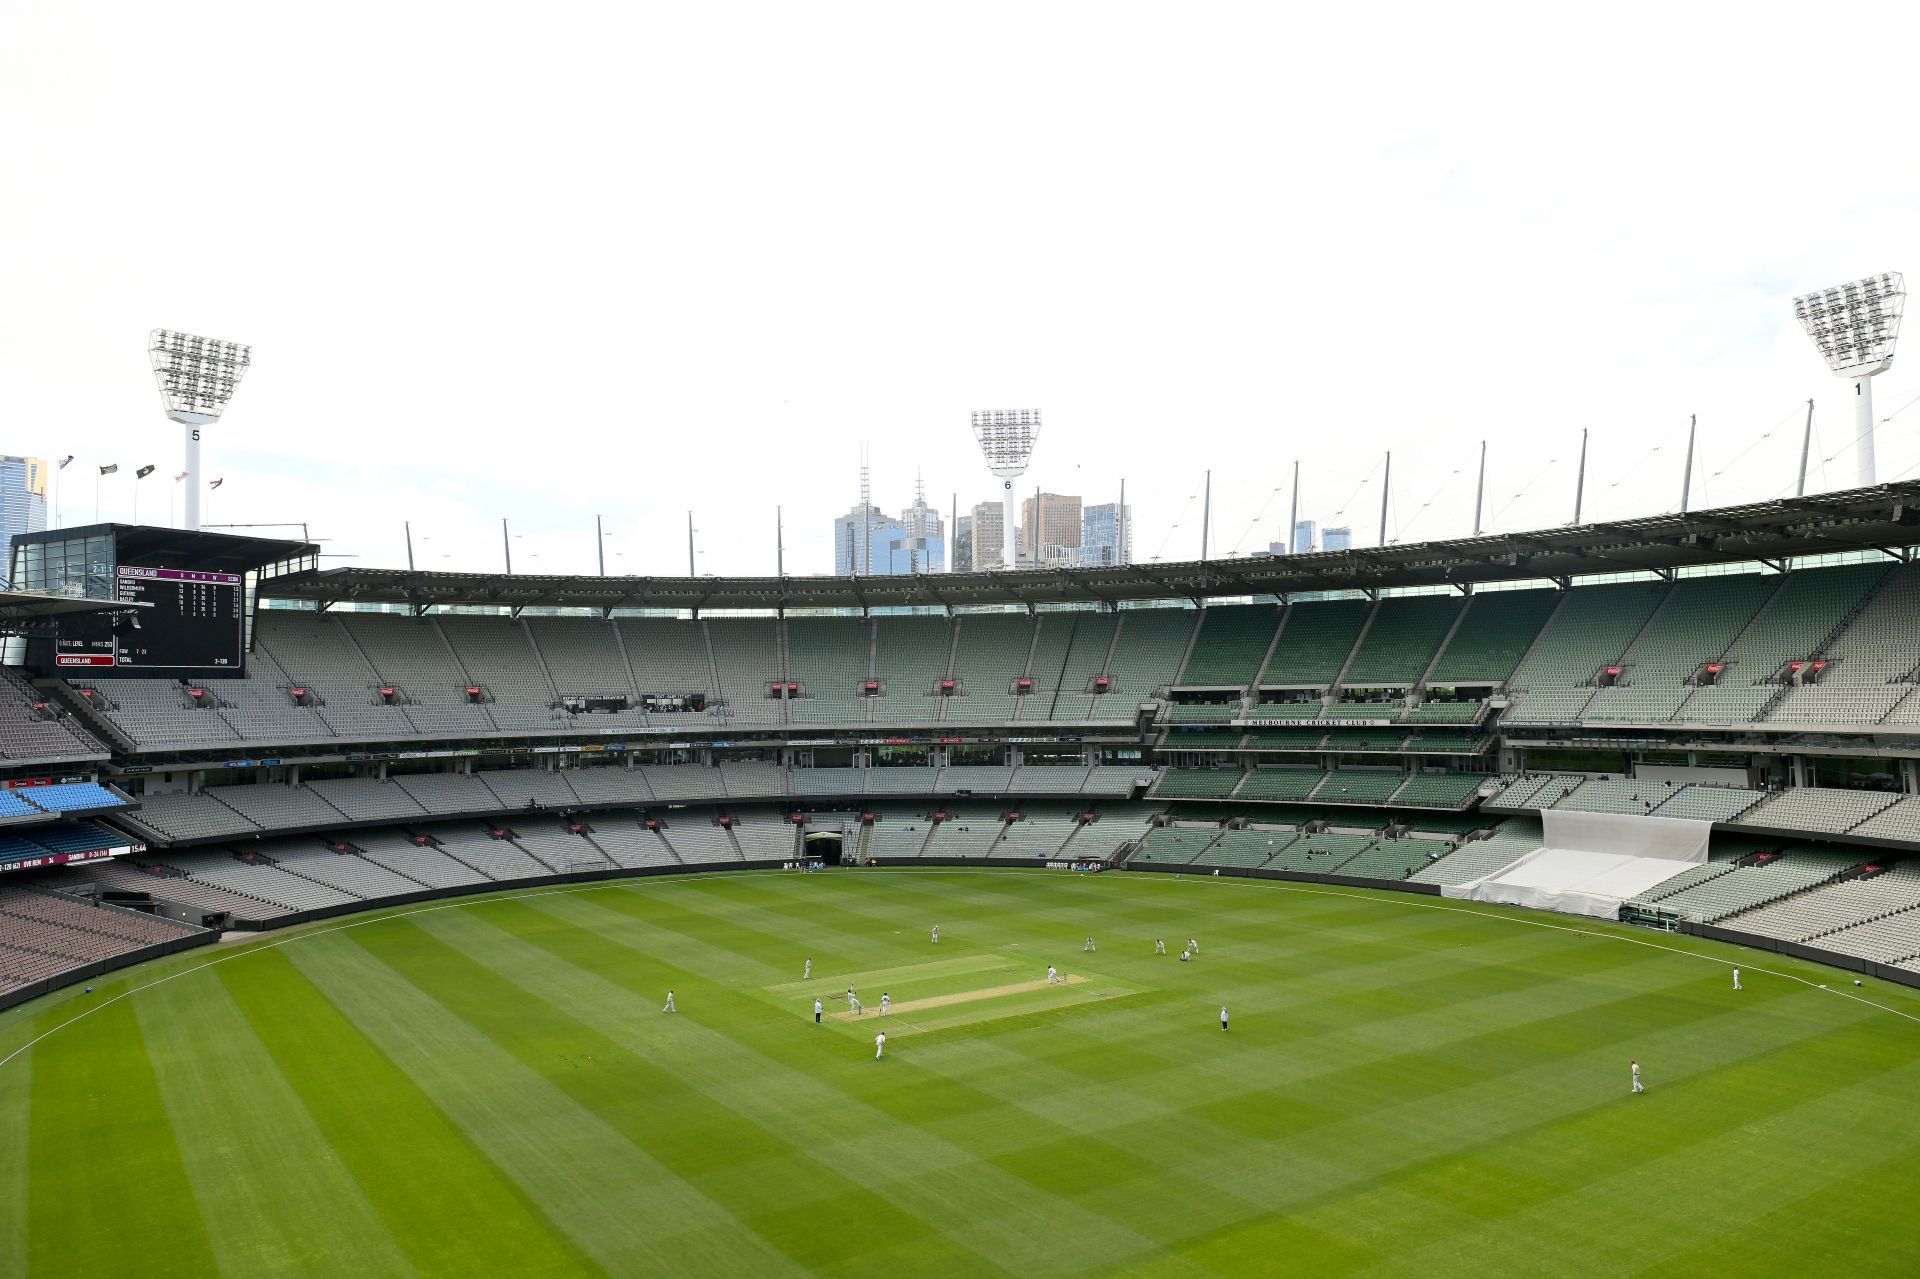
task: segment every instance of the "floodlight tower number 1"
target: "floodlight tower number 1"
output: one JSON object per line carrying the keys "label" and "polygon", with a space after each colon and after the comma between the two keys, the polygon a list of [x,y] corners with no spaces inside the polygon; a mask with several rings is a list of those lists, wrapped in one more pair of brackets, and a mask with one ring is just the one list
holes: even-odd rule
{"label": "floodlight tower number 1", "polygon": [[[1016,410],[975,410],[971,416],[972,428],[992,474],[1002,480],[1003,568],[1011,570],[1017,567],[1015,491],[1012,483],[1027,470],[1041,425],[1041,412],[1037,409]],[[1037,565],[1039,547],[1035,541],[1035,557]]]}
{"label": "floodlight tower number 1", "polygon": [[207,483],[200,466],[201,428],[218,420],[250,363],[250,346],[157,328],[150,333],[149,358],[169,419],[185,427],[185,497],[183,528],[199,529],[202,494]]}

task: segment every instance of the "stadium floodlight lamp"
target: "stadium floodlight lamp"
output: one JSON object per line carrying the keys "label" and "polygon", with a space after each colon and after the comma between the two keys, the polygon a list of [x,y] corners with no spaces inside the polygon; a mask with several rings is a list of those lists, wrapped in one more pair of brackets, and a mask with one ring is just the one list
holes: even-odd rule
{"label": "stadium floodlight lamp", "polygon": [[1013,481],[1027,470],[1041,425],[1041,412],[1037,409],[977,410],[971,414],[972,428],[992,474],[1003,481],[1003,568],[1014,569],[1017,565]]}
{"label": "stadium floodlight lamp", "polygon": [[185,466],[187,485],[183,527],[198,530],[203,479],[200,464],[201,428],[218,420],[250,364],[250,346],[164,329],[153,329],[149,342],[150,362],[170,420],[185,427]]}
{"label": "stadium floodlight lamp", "polygon": [[1875,484],[1874,427],[1870,378],[1890,368],[1900,325],[1905,296],[1903,276],[1896,271],[1864,278],[1793,298],[1795,315],[1835,375],[1853,381],[1855,404],[1857,483],[1863,488]]}

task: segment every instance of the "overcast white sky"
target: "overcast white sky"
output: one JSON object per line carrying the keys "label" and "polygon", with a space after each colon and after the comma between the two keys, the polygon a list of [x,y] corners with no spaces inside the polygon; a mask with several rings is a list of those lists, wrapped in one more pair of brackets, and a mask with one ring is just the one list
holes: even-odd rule
{"label": "overcast white sky", "polygon": [[[500,517],[512,517],[519,571],[592,571],[594,513],[608,517],[610,571],[684,572],[686,509],[694,508],[705,573],[772,571],[774,505],[785,505],[789,571],[830,571],[830,519],[855,501],[858,448],[870,444],[877,501],[904,506],[918,468],[941,506],[993,495],[966,424],[970,408],[1041,406],[1047,421],[1028,483],[1109,501],[1123,476],[1136,509],[1136,557],[1197,555],[1202,472],[1214,470],[1213,552],[1258,550],[1282,535],[1291,462],[1303,462],[1301,514],[1375,538],[1382,452],[1395,452],[1389,535],[1409,541],[1469,532],[1477,441],[1490,440],[1488,525],[1503,532],[1567,521],[1580,427],[1592,428],[1587,515],[1614,519],[1676,507],[1687,415],[1701,418],[1696,507],[1790,492],[1805,398],[1817,399],[1814,489],[1852,485],[1850,406],[1791,317],[1793,293],[1920,262],[1920,99],[1906,65],[1920,27],[1910,6],[1650,6],[910,5],[241,3],[12,0],[0,7],[0,451],[77,456],[60,501],[67,524],[92,518],[95,465],[122,465],[102,488],[104,518],[132,516],[134,466],[156,462],[139,513],[164,519],[181,449],[145,365],[144,336],[156,324],[253,343],[254,368],[206,448],[212,522],[303,520],[347,563],[403,564],[402,519],[412,517],[421,567],[497,568]],[[1881,477],[1920,475],[1920,406],[1880,428]],[[1920,396],[1920,333],[1876,385],[1882,415]]]}

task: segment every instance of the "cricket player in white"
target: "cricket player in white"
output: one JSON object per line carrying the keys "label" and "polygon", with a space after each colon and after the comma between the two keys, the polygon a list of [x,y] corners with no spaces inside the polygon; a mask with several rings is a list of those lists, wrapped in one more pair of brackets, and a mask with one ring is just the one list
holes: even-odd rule
{"label": "cricket player in white", "polygon": [[814,1015],[816,1024],[820,1024],[822,1020],[823,1010],[822,1002],[818,997],[814,1001]]}
{"label": "cricket player in white", "polygon": [[847,991],[847,996],[849,1011],[853,1012],[857,1015],[863,1014],[863,1006],[858,999],[853,988],[849,987]]}
{"label": "cricket player in white", "polygon": [[887,1015],[890,1005],[890,994],[883,992],[880,1008],[881,1016]]}
{"label": "cricket player in white", "polygon": [[1094,940],[1090,937],[1086,937],[1083,947],[1083,952],[1092,952],[1096,950]]}
{"label": "cricket player in white", "polygon": [[1190,950],[1183,950],[1179,958],[1183,962],[1189,962],[1192,954]]}
{"label": "cricket player in white", "polygon": [[803,980],[809,980],[811,976],[812,959],[809,956],[805,961],[805,968],[803,974]]}
{"label": "cricket player in white", "polygon": [[876,1035],[875,1041],[876,1047],[876,1052],[875,1059],[878,1060],[883,1057],[886,1040],[885,1032],[881,1032]]}
{"label": "cricket player in white", "polygon": [[1197,955],[1200,950],[1196,939],[1190,938],[1186,948],[1192,953]]}
{"label": "cricket player in white", "polygon": [[931,938],[933,944],[938,944],[939,938],[939,927],[936,925],[932,927]]}
{"label": "cricket player in white", "polygon": [[1047,984],[1056,984],[1058,981],[1058,975],[1055,966],[1049,965],[1047,969]]}
{"label": "cricket player in white", "polygon": [[662,1011],[664,1013],[673,1013],[678,1011],[675,1005],[673,990],[667,991],[667,999]]}
{"label": "cricket player in white", "polygon": [[1156,938],[1154,950],[1154,953],[1158,955],[1165,955],[1167,952],[1164,944],[1164,940],[1160,938]]}
{"label": "cricket player in white", "polygon": [[1227,1033],[1229,1024],[1229,1016],[1227,1007],[1223,1005],[1220,1011],[1220,1022],[1222,1031]]}
{"label": "cricket player in white", "polygon": [[1738,991],[1742,989],[1740,978],[1740,969],[1736,966],[1732,969],[1733,987],[1734,990]]}
{"label": "cricket player in white", "polygon": [[1630,1061],[1632,1081],[1631,1093],[1640,1093],[1645,1091],[1641,1078],[1640,1069],[1636,1058]]}

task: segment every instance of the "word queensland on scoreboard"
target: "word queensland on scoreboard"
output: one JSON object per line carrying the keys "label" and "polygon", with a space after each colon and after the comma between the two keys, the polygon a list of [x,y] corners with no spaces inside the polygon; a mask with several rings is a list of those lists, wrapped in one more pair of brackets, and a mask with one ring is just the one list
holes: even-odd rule
{"label": "word queensland on scoreboard", "polygon": [[116,598],[122,602],[148,605],[113,624],[80,630],[57,641],[54,663],[58,668],[121,669],[238,670],[242,664],[244,598],[243,578],[240,574],[122,565],[116,568]]}

